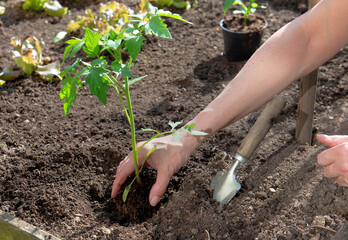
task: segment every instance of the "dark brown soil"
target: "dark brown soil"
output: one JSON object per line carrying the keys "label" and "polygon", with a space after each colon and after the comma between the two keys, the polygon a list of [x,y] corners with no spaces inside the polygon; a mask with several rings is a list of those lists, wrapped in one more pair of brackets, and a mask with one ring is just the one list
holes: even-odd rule
{"label": "dark brown soil", "polygon": [[[316,155],[325,148],[315,142],[313,146],[298,144],[295,139],[296,113],[298,98],[298,82],[283,91],[288,105],[250,160],[238,168],[237,177],[243,187],[228,205],[221,206],[213,200],[209,185],[217,171],[225,170],[230,166],[231,158],[257,117],[260,111],[255,112],[217,133],[195,151],[186,165],[174,176],[158,210],[140,221],[128,221],[117,210],[114,200],[110,199],[111,187],[118,163],[129,153],[131,147],[127,124],[115,94],[110,91],[107,106],[100,104],[96,97],[90,95],[88,88],[83,87],[68,118],[64,118],[63,103],[59,98],[60,84],[39,82],[36,77],[31,76],[7,83],[0,88],[0,209],[12,214],[61,238],[70,239],[291,239],[329,239],[348,216],[348,188],[339,187],[334,180],[324,178],[322,168],[316,164]],[[181,12],[184,18],[195,24],[190,25],[174,20],[167,21],[174,40],[149,39],[133,68],[134,76],[149,75],[145,80],[136,84],[132,93],[137,129],[148,128],[168,130],[167,121],[189,121],[220,93],[245,62],[231,63],[223,55],[223,42],[218,25],[223,16],[223,2],[203,0],[186,12]],[[63,1],[72,13],[61,18],[53,18],[41,13],[26,12],[18,8],[18,1],[1,1],[0,5],[7,7],[5,15],[0,16],[0,70],[12,62],[10,40],[13,35],[23,38],[32,34],[46,43],[43,55],[51,57],[53,61],[61,61],[65,45],[62,41],[53,45],[52,40],[58,32],[65,30],[68,22],[89,7],[97,10],[97,1]],[[348,124],[348,48],[346,47],[320,68],[314,119],[314,131],[329,134],[347,134]],[[261,2],[269,7],[259,12],[267,18],[268,26],[264,33],[264,39],[300,14],[298,4],[304,2],[295,0],[283,1]],[[155,171],[149,170],[147,174],[154,177]],[[127,4],[134,6],[134,2],[126,0]]]}
{"label": "dark brown soil", "polygon": [[234,14],[236,15],[226,15],[224,18],[224,27],[232,31],[243,32],[243,33],[256,32],[262,32],[262,31],[266,26],[266,22],[264,17],[262,16],[257,15],[253,14],[250,14],[246,22],[246,24],[244,24],[245,18],[243,15],[239,14]]}

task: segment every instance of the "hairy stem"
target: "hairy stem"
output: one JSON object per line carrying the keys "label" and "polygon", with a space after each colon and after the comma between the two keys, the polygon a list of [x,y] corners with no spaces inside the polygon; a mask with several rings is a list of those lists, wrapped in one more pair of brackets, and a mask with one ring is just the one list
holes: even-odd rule
{"label": "hairy stem", "polygon": [[[135,128],[134,117],[132,107],[130,94],[129,89],[129,85],[128,78],[129,77],[125,76],[125,91],[127,102],[128,108],[129,122],[131,130],[131,137],[132,145],[133,157],[135,165],[135,172],[136,178],[138,183],[142,183],[141,182],[139,171],[138,154],[137,156],[136,143]],[[130,68],[132,59],[130,59],[128,63],[128,68],[129,66]]]}

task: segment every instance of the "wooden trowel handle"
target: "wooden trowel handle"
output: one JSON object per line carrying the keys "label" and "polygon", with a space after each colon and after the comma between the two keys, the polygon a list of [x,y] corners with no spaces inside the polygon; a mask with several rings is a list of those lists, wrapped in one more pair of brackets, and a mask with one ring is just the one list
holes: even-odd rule
{"label": "wooden trowel handle", "polygon": [[236,152],[241,155],[245,160],[249,159],[257,147],[260,143],[271,127],[273,123],[282,110],[286,103],[284,99],[280,96],[275,96],[271,102],[267,104],[267,105],[262,112],[255,123],[252,127],[240,146]]}

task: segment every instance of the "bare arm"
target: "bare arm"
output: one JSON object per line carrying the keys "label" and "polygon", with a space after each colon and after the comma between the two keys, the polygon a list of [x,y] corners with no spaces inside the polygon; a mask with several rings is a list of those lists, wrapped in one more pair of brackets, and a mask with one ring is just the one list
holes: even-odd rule
{"label": "bare arm", "polygon": [[[343,47],[348,41],[348,4],[345,0],[323,0],[311,10],[305,14],[291,22],[279,30],[260,47],[220,95],[192,120],[196,125],[197,130],[207,131],[212,134],[222,128],[248,114],[264,104],[274,96],[282,91],[293,82],[306,75],[325,62]],[[187,136],[187,144],[199,145],[203,139],[197,140],[197,138],[191,136]]]}

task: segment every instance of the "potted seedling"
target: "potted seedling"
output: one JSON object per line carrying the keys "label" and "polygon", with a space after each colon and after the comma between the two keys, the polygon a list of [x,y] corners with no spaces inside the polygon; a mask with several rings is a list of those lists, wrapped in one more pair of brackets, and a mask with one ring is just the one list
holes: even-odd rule
{"label": "potted seedling", "polygon": [[[224,53],[229,60],[234,61],[240,61],[247,60],[256,50],[260,45],[263,32],[267,25],[266,19],[262,16],[255,13],[258,8],[265,8],[265,6],[256,4],[256,0],[250,0],[249,4],[244,4],[242,0],[225,0],[224,5],[224,18],[220,22],[220,28],[222,29],[224,42]],[[232,15],[226,15],[227,11],[233,6],[237,6],[239,8],[234,10]]]}
{"label": "potted seedling", "polygon": [[[132,184],[142,182],[140,175],[146,160],[157,147],[156,145],[147,153],[144,161],[140,164],[138,160],[138,151],[142,148],[150,141],[165,134],[172,134],[174,139],[181,139],[180,132],[184,131],[196,135],[206,135],[206,133],[193,130],[194,124],[188,125],[179,130],[175,129],[182,122],[169,122],[170,127],[168,131],[162,132],[148,128],[139,130],[136,129],[130,92],[130,85],[135,84],[147,76],[134,77],[131,71],[131,68],[141,50],[142,45],[146,39],[145,36],[149,34],[164,38],[171,39],[171,35],[164,21],[161,17],[168,17],[180,20],[189,23],[180,16],[180,15],[165,11],[149,5],[149,11],[145,13],[134,15],[129,15],[132,25],[118,33],[111,29],[108,33],[94,32],[86,27],[84,39],[73,38],[67,41],[67,46],[64,53],[63,62],[68,56],[73,57],[81,48],[91,61],[88,61],[77,58],[72,65],[68,66],[61,74],[63,78],[62,84],[64,85],[60,93],[60,98],[65,100],[64,107],[65,115],[67,116],[71,107],[75,102],[77,94],[77,88],[82,86],[83,83],[89,86],[90,92],[94,95],[105,105],[107,101],[107,92],[110,87],[116,91],[119,100],[130,127],[130,132],[135,169],[135,177],[123,191],[122,199],[125,202],[130,191]],[[154,132],[153,136],[140,146],[136,146],[136,132]],[[128,54],[128,59],[124,59],[125,53]],[[111,57],[113,61],[106,61]],[[106,51],[108,57],[104,56]]]}

